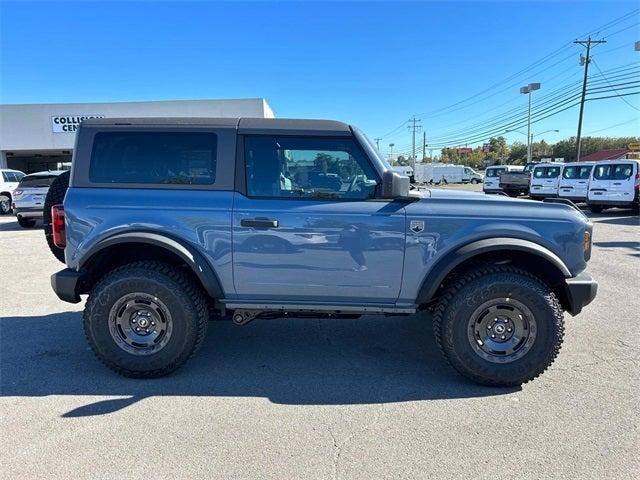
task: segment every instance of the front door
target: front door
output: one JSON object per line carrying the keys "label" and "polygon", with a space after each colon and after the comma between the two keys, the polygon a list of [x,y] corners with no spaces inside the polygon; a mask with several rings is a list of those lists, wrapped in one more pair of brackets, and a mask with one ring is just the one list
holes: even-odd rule
{"label": "front door", "polygon": [[367,158],[351,137],[294,137],[263,135],[251,135],[244,138],[246,194],[235,193],[233,219],[233,265],[235,290],[239,298],[250,300],[296,301],[391,303],[396,300],[400,292],[405,240],[405,211],[401,202],[375,199],[380,179]]}

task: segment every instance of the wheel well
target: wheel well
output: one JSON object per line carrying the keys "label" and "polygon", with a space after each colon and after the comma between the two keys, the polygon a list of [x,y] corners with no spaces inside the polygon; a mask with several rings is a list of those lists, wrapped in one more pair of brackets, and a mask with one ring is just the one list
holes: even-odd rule
{"label": "wheel well", "polygon": [[196,283],[202,286],[200,279],[195,274],[190,266],[177,254],[165,248],[155,245],[143,243],[131,242],[123,242],[102,249],[89,258],[82,266],[82,269],[88,273],[83,278],[80,293],[88,293],[95,284],[102,278],[111,271],[123,265],[139,261],[149,260],[160,261],[171,265],[182,270],[194,279]]}
{"label": "wheel well", "polygon": [[12,196],[10,192],[6,191],[2,191],[4,192],[0,192],[0,196],[5,196],[9,197],[10,200],[12,200]]}
{"label": "wheel well", "polygon": [[520,250],[501,250],[482,253],[465,260],[448,272],[444,279],[441,283],[432,299],[432,302],[438,299],[443,291],[462,273],[472,269],[476,268],[480,265],[493,264],[509,264],[521,269],[531,274],[539,279],[544,283],[555,293],[564,309],[570,308],[568,296],[565,287],[565,277],[558,267],[548,260],[534,253]]}

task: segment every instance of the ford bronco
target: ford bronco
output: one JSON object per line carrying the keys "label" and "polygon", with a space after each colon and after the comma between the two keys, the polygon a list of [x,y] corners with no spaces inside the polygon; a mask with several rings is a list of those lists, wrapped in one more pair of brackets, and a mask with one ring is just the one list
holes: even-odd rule
{"label": "ford bronco", "polygon": [[563,340],[565,310],[575,315],[596,296],[597,283],[584,271],[591,254],[592,223],[569,202],[539,202],[440,189],[410,190],[409,179],[394,172],[360,129],[335,121],[271,119],[145,119],[86,119],[78,129],[71,173],[63,188],[53,187],[49,225],[54,248],[63,249],[67,268],[51,276],[52,287],[61,300],[76,303],[87,294],[83,323],[88,342],[99,359],[110,369],[129,377],[158,377],[176,370],[201,347],[211,315],[228,315],[240,326],[256,318],[321,317],[352,319],[367,314],[432,317],[436,341],[451,366],[471,380],[491,386],[516,386],[537,377],[555,360]]}

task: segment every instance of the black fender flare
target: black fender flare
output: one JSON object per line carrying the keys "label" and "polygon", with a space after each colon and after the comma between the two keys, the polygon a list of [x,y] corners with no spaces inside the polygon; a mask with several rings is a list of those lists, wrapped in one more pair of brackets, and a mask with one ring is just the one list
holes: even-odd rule
{"label": "black fender flare", "polygon": [[101,251],[114,245],[126,243],[139,243],[157,246],[165,249],[181,258],[191,269],[200,281],[209,296],[218,300],[224,298],[224,293],[218,277],[216,273],[204,256],[192,246],[184,242],[166,234],[153,232],[135,231],[116,234],[99,241],[95,246],[85,253],[78,263],[80,269],[92,258]]}
{"label": "black fender flare", "polygon": [[432,300],[439,287],[450,272],[463,262],[475,256],[488,252],[505,250],[514,251],[524,251],[538,256],[554,265],[562,274],[566,278],[572,277],[571,272],[562,260],[554,253],[545,247],[529,240],[507,237],[496,237],[474,241],[462,246],[446,254],[429,270],[422,283],[416,299],[416,305],[424,304]]}

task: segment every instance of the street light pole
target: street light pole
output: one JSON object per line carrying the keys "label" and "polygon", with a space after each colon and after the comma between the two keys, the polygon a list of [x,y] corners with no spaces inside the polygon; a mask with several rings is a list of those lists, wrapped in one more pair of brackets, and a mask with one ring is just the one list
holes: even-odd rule
{"label": "street light pole", "polygon": [[527,149],[527,163],[530,163],[532,160],[532,146],[531,123],[531,93],[536,90],[540,89],[541,83],[531,83],[526,86],[520,87],[520,93],[528,95],[528,110],[527,133],[527,138],[528,142]]}

